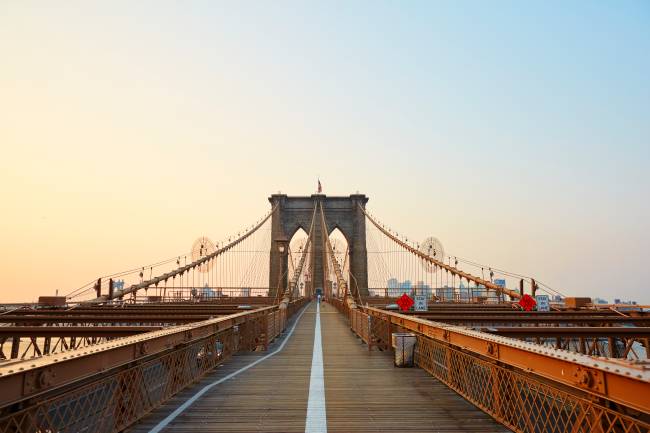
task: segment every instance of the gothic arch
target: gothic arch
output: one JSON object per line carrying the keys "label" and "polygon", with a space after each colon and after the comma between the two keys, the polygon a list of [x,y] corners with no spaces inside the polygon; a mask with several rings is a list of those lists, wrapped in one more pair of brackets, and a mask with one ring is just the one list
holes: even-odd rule
{"label": "gothic arch", "polygon": [[[357,194],[346,196],[328,196],[320,194],[316,194],[309,196],[289,196],[282,194],[275,194],[268,199],[271,205],[277,208],[272,217],[272,243],[270,253],[270,295],[274,297],[280,280],[279,290],[285,290],[287,283],[287,277],[281,278],[282,270],[287,268],[287,254],[280,251],[287,251],[289,241],[300,227],[308,233],[314,211],[314,207],[320,204],[323,210],[329,233],[337,229],[341,232],[347,241],[349,253],[350,269],[356,278],[353,289],[358,289],[362,295],[367,293],[367,258],[365,224],[365,216],[360,208],[365,208],[368,199],[365,195]],[[321,236],[314,236],[312,240],[313,244],[313,250],[311,268],[313,272],[312,281],[315,288],[324,287],[325,283],[322,264],[322,252],[324,247]],[[316,234],[321,232],[321,222],[318,214],[314,222],[314,230]]]}

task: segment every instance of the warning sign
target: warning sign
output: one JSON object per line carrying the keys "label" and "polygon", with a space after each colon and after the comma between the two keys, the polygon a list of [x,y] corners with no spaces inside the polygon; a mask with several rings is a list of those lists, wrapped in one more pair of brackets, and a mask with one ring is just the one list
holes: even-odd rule
{"label": "warning sign", "polygon": [[397,300],[398,307],[399,306],[402,311],[407,311],[413,306],[414,302],[412,298],[410,297],[405,293]]}
{"label": "warning sign", "polygon": [[525,311],[532,311],[536,304],[536,302],[534,298],[527,294],[524,294],[521,298],[518,303]]}

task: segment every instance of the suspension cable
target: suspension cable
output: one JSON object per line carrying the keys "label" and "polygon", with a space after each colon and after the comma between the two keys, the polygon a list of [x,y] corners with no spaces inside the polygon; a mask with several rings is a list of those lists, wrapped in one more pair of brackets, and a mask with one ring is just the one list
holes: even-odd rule
{"label": "suspension cable", "polygon": [[192,270],[213,259],[236,246],[253,234],[270,218],[279,206],[277,204],[259,223],[228,244],[210,254],[198,259],[191,263],[175,270],[149,279],[138,284],[134,284],[127,288],[121,290],[117,290],[113,293],[108,295],[103,295],[87,302],[92,303],[100,303],[111,299],[120,298],[127,294],[136,292],[141,289],[146,289],[153,285],[156,285],[162,281],[166,282],[170,278],[180,275],[182,276],[185,272]]}
{"label": "suspension cable", "polygon": [[446,264],[423,253],[390,233],[371,217],[361,205],[358,205],[361,210],[371,223],[380,231],[394,242],[411,253],[451,273],[467,280],[483,286],[489,290],[493,290],[499,293],[509,295],[511,298],[518,299],[522,297],[518,292],[502,287],[482,278],[477,277]]}
{"label": "suspension cable", "polygon": [[[303,249],[298,266],[294,268],[294,273],[293,277],[289,282],[285,291],[282,302],[285,303],[291,301],[296,290],[304,266],[311,242],[313,234],[314,223],[316,211],[316,202],[315,204],[307,240]],[[287,273],[288,271],[288,265],[287,267]]]}
{"label": "suspension cable", "polygon": [[[352,294],[348,285],[343,276],[340,265],[334,254],[332,246],[328,235],[329,231],[324,215],[323,209],[321,204],[320,208],[321,218],[321,229],[326,247],[326,252],[329,256],[329,259],[332,264],[337,280],[337,287],[340,291],[342,287],[346,297],[350,296],[354,299],[356,298],[358,304],[361,305],[361,301],[357,283],[355,286],[357,288],[356,293]],[[354,277],[351,272],[349,273]]]}

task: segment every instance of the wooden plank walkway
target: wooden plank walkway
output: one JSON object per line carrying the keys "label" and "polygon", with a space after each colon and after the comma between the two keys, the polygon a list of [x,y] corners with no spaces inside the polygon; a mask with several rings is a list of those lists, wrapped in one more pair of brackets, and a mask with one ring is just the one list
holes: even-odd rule
{"label": "wooden plank walkway", "polygon": [[[311,304],[300,320],[294,332],[282,351],[233,378],[214,387],[168,425],[164,432],[304,432],[314,335],[315,309]],[[267,354],[266,352],[256,352],[236,355],[227,360],[224,364],[195,385],[178,394],[167,403],[134,426],[131,431],[139,433],[149,432],[155,425],[201,388],[245,366]],[[269,348],[270,352],[277,348],[279,342],[277,341]]]}
{"label": "wooden plank walkway", "polygon": [[367,346],[350,331],[346,319],[332,306],[325,304],[321,310],[328,432],[505,432],[509,431],[420,368],[395,368],[390,354],[374,350],[368,351]]}
{"label": "wooden plank walkway", "polygon": [[[328,432],[479,432],[506,432],[509,431],[420,369],[395,369],[389,354],[367,349],[350,330],[344,317],[329,305],[322,303],[321,308],[321,319],[327,424]],[[282,351],[236,376],[214,387],[167,425],[163,432],[304,432],[312,359],[316,306],[313,302],[308,307]],[[175,409],[206,385],[220,379],[262,357],[267,353],[248,353],[234,356],[197,384],[186,389],[130,429],[134,433],[148,432]],[[277,341],[270,348],[270,352],[279,346]]]}

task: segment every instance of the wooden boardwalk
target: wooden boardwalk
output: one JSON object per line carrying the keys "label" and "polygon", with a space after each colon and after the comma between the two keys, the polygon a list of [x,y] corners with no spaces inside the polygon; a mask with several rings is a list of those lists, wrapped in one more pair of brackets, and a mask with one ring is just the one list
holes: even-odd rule
{"label": "wooden boardwalk", "polygon": [[[327,432],[505,432],[509,431],[422,370],[417,368],[394,368],[390,354],[367,349],[350,330],[344,317],[328,304],[321,304],[320,314],[325,385]],[[281,351],[236,376],[213,387],[164,427],[163,432],[305,432],[305,427],[312,360],[316,306],[312,302],[298,322],[295,330]],[[185,390],[137,424],[129,431],[140,433],[148,432],[166,417],[205,386],[263,357],[268,353],[253,353],[234,356],[200,382]],[[268,352],[275,350],[281,342],[276,342]]]}

